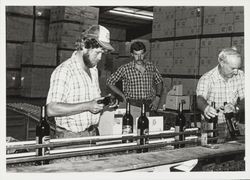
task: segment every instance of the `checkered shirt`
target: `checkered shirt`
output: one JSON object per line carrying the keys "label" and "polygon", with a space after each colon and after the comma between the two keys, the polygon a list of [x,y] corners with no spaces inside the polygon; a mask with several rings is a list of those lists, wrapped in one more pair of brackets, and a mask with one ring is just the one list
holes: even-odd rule
{"label": "checkered shirt", "polygon": [[197,96],[201,96],[205,98],[210,105],[212,101],[214,101],[216,105],[216,109],[217,109],[222,106],[223,106],[224,102],[231,103],[235,105],[237,102],[237,98],[243,99],[245,90],[244,85],[244,72],[240,70],[239,70],[237,75],[234,76],[226,81],[224,79],[219,73],[218,66],[217,66],[211,70],[203,75],[199,80],[197,86],[196,92]]}
{"label": "checkered shirt", "polygon": [[[74,52],[71,58],[59,65],[53,72],[51,76],[50,83],[50,87],[47,98],[47,104],[51,102],[72,103],[77,103],[89,101],[95,98],[100,97],[100,91],[98,79],[98,72],[96,67],[90,69],[92,80],[82,68],[80,63],[75,54],[77,52]],[[99,121],[100,114],[93,114],[88,111],[78,114],[67,116],[59,117],[55,117],[56,124],[64,128],[73,132],[80,132],[86,130],[90,125],[97,124]]]}
{"label": "checkered shirt", "polygon": [[122,80],[123,87],[123,91],[126,98],[134,99],[139,100],[144,99],[149,100],[153,99],[155,92],[154,85],[158,84],[158,83],[162,82],[162,78],[157,68],[150,62],[146,62],[145,66],[146,70],[143,74],[135,67],[135,62],[133,61],[131,62],[121,66],[121,67],[107,79],[107,84],[113,85],[120,80]]}

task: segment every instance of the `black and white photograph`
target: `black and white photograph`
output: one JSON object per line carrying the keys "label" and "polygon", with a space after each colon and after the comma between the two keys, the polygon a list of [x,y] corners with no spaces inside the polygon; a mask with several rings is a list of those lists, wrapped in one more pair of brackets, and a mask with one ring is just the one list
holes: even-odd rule
{"label": "black and white photograph", "polygon": [[2,162],[1,173],[4,178],[15,178],[23,174],[29,178],[46,175],[57,175],[61,178],[121,179],[125,178],[146,179],[247,179],[249,161],[247,153],[247,128],[245,120],[247,116],[245,98],[247,87],[247,53],[248,21],[247,15],[249,10],[246,1],[203,3],[196,1],[181,3],[165,1],[143,3],[129,2],[121,4],[117,2],[85,2],[81,1],[63,2],[52,1],[46,3],[3,1],[1,5],[1,60],[1,78],[5,83],[1,87],[2,141]]}

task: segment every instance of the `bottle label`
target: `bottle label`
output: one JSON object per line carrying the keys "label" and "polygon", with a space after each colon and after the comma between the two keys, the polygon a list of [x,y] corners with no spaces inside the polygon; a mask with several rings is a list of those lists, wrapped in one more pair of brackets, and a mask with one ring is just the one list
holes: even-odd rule
{"label": "bottle label", "polygon": [[[148,144],[149,140],[149,138],[144,138],[143,140],[143,144]],[[144,129],[143,134],[145,135],[149,135],[149,129]]]}
{"label": "bottle label", "polygon": [[[141,129],[137,129],[137,135],[140,136],[141,134]],[[141,139],[137,139],[137,145],[140,145],[141,143]]]}
{"label": "bottle label", "polygon": [[[213,123],[208,123],[207,126],[207,130],[213,130]],[[213,137],[213,132],[209,132],[208,135],[208,137]]]}
{"label": "bottle label", "polygon": [[144,129],[143,134],[144,135],[148,135],[149,133],[149,129]]}
{"label": "bottle label", "polygon": [[[179,126],[175,126],[175,132],[178,133],[180,132],[180,127]],[[179,141],[180,140],[179,135],[176,135],[175,138],[176,141]]]}
{"label": "bottle label", "polygon": [[201,133],[201,144],[202,146],[207,145],[207,133]]}
{"label": "bottle label", "polygon": [[[42,139],[42,144],[49,144],[50,142],[50,136],[44,136]],[[42,155],[45,155],[50,154],[50,148],[48,147],[44,148],[42,148]]]}
{"label": "bottle label", "polygon": [[123,125],[122,134],[127,134],[132,133],[132,126],[130,125],[125,125],[124,127]]}
{"label": "bottle label", "polygon": [[[149,129],[144,129],[142,132],[141,129],[137,129],[137,134],[138,136],[143,135],[149,135]],[[149,142],[148,138],[141,138],[143,139],[138,139],[137,142],[138,145],[148,144],[148,140]]]}

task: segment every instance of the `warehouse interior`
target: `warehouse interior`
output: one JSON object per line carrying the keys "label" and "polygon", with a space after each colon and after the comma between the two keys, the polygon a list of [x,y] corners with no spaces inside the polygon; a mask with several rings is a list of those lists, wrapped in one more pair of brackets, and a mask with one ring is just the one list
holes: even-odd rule
{"label": "warehouse interior", "polygon": [[[243,63],[242,70],[244,70],[244,6],[239,6],[6,6],[6,104],[7,108],[6,123],[6,136],[22,141],[35,139],[35,127],[40,117],[40,107],[45,104],[49,86],[50,77],[53,70],[64,61],[71,57],[74,50],[74,43],[81,33],[93,24],[99,24],[104,26],[110,31],[111,43],[116,50],[112,53],[103,55],[98,65],[100,87],[102,96],[106,96],[110,91],[106,85],[106,79],[122,65],[131,61],[130,52],[130,46],[132,42],[139,40],[145,43],[147,51],[147,59],[155,64],[163,78],[164,90],[160,105],[161,110],[167,107],[176,105],[168,105],[168,94],[174,87],[181,87],[181,96],[188,101],[185,109],[196,122],[196,107],[195,103],[197,82],[202,75],[218,64],[217,58],[220,50],[227,47],[235,46],[242,56]],[[163,125],[164,130],[170,129],[171,125],[169,122]]]}

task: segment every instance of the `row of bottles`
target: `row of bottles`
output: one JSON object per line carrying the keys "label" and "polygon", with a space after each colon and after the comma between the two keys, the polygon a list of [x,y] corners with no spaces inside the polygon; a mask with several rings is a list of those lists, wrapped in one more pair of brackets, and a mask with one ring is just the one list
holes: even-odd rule
{"label": "row of bottles", "polygon": [[[41,118],[39,123],[36,128],[36,140],[37,144],[46,144],[50,142],[50,127],[47,121],[46,110],[46,106],[42,106],[41,111]],[[141,114],[139,118],[138,117],[137,134],[139,136],[145,136],[145,138],[138,139],[137,142],[138,145],[144,145],[149,143],[149,139],[148,139],[147,135],[149,135],[149,121],[146,115],[146,110],[145,103],[142,103]],[[130,104],[128,99],[126,106],[126,112],[123,117],[122,124],[122,134],[128,134],[133,133],[133,118],[130,112]],[[186,120],[183,111],[183,101],[179,105],[178,112],[175,123],[175,132],[177,133],[185,131],[186,125]],[[234,113],[225,113],[225,117],[229,132],[232,138],[238,135],[238,131],[237,127]],[[218,116],[216,116],[207,120],[207,130],[213,130],[217,128]],[[35,150],[38,156],[43,156],[49,154],[50,148],[40,148]],[[184,141],[186,136],[182,134],[175,137],[175,141]],[[215,137],[218,135],[214,132],[210,132],[206,135],[209,137]],[[38,165],[47,164],[50,162],[47,160],[37,162]],[[185,147],[185,144],[177,144],[174,148],[181,148]],[[143,152],[147,152],[148,150],[146,147],[137,151],[139,153]],[[123,140],[123,144],[124,143],[132,142],[132,140]],[[211,105],[216,110],[215,102],[212,102]],[[226,103],[223,104],[226,105]]]}
{"label": "row of bottles", "polygon": [[[139,118],[138,119],[137,130],[137,134],[138,136],[149,135],[149,121],[146,115],[146,110],[145,103],[142,103],[141,110],[141,114]],[[123,115],[122,126],[122,134],[126,134],[133,133],[133,118],[130,112],[130,105],[129,100],[127,100],[126,107],[126,112],[124,116]],[[139,145],[143,145],[148,144],[149,140],[148,137],[143,138],[139,139],[137,141],[138,146]],[[144,148],[142,149],[138,149],[137,152],[140,153],[147,152],[148,150],[148,148]],[[129,142],[127,139],[126,141],[122,141],[125,142]],[[132,141],[131,139],[130,143]]]}

